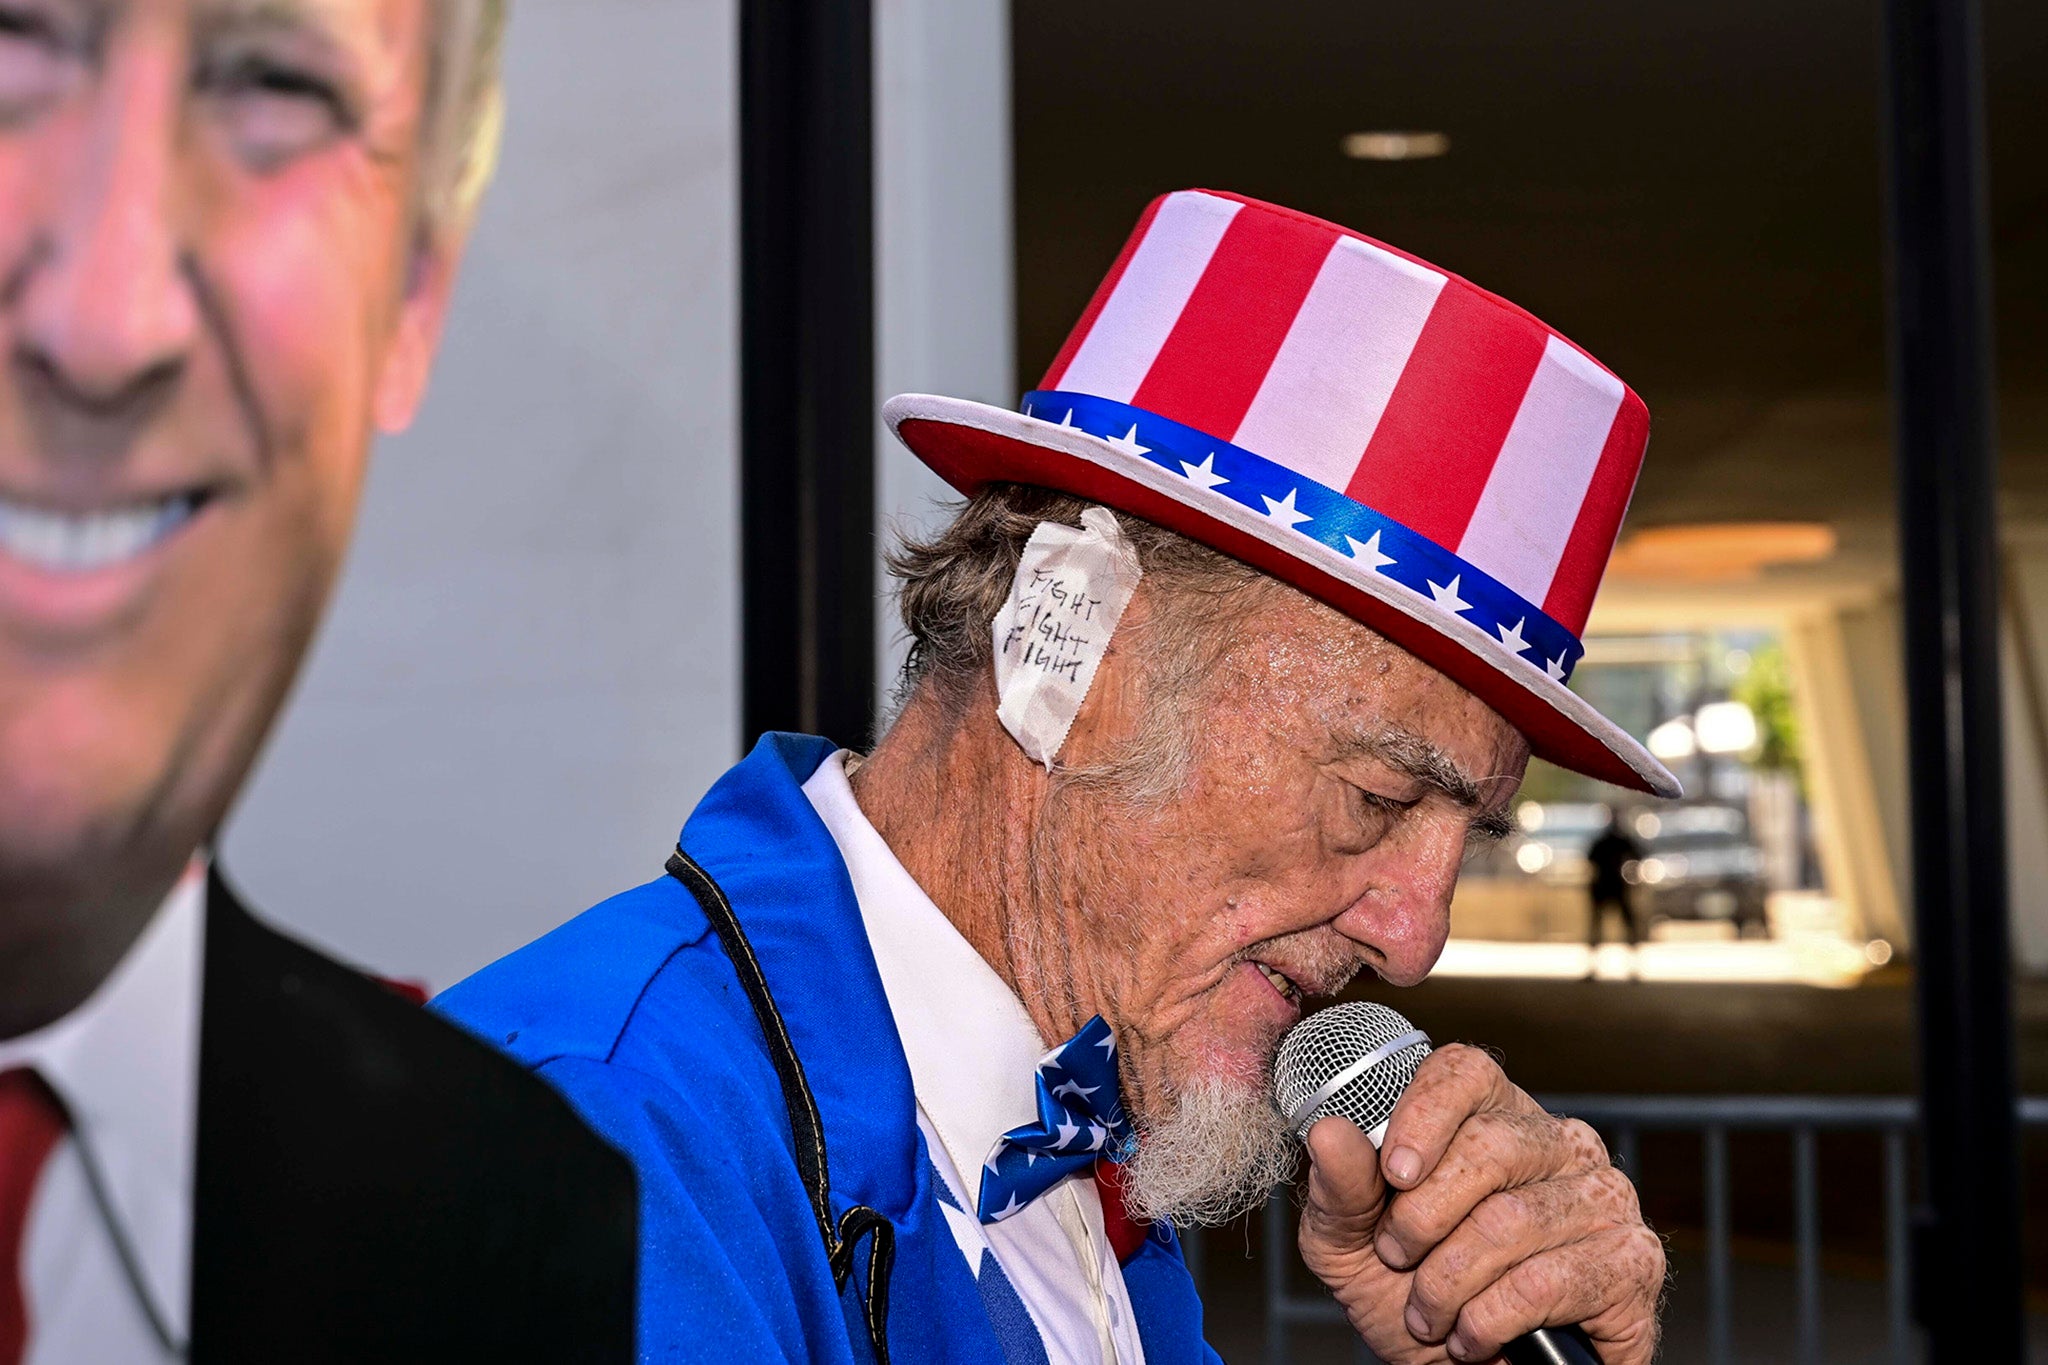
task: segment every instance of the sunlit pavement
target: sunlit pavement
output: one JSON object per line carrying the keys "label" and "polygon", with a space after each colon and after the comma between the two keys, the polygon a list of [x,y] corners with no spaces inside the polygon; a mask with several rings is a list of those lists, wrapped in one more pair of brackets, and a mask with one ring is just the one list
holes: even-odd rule
{"label": "sunlit pavement", "polygon": [[1857,984],[1874,966],[1864,944],[1817,936],[1780,940],[1667,941],[1647,943],[1633,949],[1621,943],[1607,943],[1591,953],[1584,944],[1495,942],[1452,938],[1433,972],[1439,977],[1584,979],[1590,974],[1598,981],[1787,983],[1846,988]]}
{"label": "sunlit pavement", "polygon": [[1839,905],[1824,894],[1810,891],[1776,891],[1768,897],[1769,937],[1741,938],[1728,920],[1662,921],[1651,926],[1649,941],[1632,950],[1625,942],[1607,942],[1590,954],[1584,940],[1584,891],[1493,879],[1461,886],[1452,910],[1453,936],[1433,973],[1439,977],[1518,978],[1560,980],[1784,984],[1836,987],[1854,986],[1893,957],[1890,944],[1864,941],[1852,934]]}

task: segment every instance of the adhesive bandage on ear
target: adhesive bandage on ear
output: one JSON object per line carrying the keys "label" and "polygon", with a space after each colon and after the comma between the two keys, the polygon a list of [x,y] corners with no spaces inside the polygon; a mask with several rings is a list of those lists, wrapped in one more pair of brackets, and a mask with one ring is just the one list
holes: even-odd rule
{"label": "adhesive bandage on ear", "polygon": [[1027,754],[1050,770],[1087,695],[1117,625],[1142,576],[1137,557],[1113,514],[1099,506],[1082,512],[1080,529],[1048,521],[1036,527],[1022,554],[1009,599],[992,622],[999,719]]}

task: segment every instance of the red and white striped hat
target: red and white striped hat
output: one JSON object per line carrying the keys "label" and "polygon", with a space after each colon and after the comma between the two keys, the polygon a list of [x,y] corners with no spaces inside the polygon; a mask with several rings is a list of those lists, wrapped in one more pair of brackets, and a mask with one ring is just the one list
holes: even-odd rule
{"label": "red and white striped hat", "polygon": [[1015,412],[953,398],[908,393],[889,400],[884,413],[901,440],[953,486],[969,494],[994,481],[1042,485],[1087,497],[1174,530],[1256,566],[1371,626],[1485,700],[1527,736],[1538,756],[1629,788],[1677,796],[1678,782],[1642,745],[1568,689],[1582,631],[1626,509],[1647,442],[1648,411],[1635,393],[1590,356],[1528,313],[1458,277],[1350,230],[1286,209],[1222,192],[1187,190],[1153,201],[1041,383]]}

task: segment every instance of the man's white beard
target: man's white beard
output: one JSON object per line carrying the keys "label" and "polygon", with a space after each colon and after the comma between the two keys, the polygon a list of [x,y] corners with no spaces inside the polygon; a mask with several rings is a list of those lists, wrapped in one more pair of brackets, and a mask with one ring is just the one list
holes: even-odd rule
{"label": "man's white beard", "polygon": [[1263,1202],[1273,1187],[1293,1174],[1298,1146],[1274,1103],[1261,1088],[1210,1075],[1180,1091],[1171,1113],[1162,1121],[1142,1127],[1136,1152],[1121,1172],[1127,1210],[1140,1224],[1163,1220],[1183,1225],[1221,1226]]}
{"label": "man's white beard", "polygon": [[[1299,1147],[1271,1098],[1270,1056],[1261,1076],[1251,1082],[1220,1075],[1203,1076],[1178,1089],[1169,1113],[1157,1121],[1140,1123],[1136,1153],[1121,1169],[1126,1209],[1141,1224],[1164,1220],[1180,1225],[1222,1225],[1263,1202],[1272,1188],[1292,1175]],[[1031,895],[1037,905],[1054,906],[1081,899],[1078,859],[1100,810],[1075,810],[1068,805],[1076,794],[1071,774],[1053,792],[1030,844]],[[1075,944],[1071,935],[1046,932],[1035,915],[1008,915],[1004,931],[1020,994],[1037,993],[1060,1002],[1076,1018],[1084,1013],[1076,992]],[[1142,886],[1118,886],[1106,867],[1108,890],[1093,896],[1097,924],[1121,922],[1124,934],[1136,936],[1130,907],[1147,903]]]}

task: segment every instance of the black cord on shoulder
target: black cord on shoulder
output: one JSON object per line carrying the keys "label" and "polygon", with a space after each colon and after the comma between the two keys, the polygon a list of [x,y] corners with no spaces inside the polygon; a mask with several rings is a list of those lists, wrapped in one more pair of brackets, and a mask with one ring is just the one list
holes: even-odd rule
{"label": "black cord on shoulder", "polygon": [[831,1216],[828,1162],[822,1120],[796,1050],[766,982],[765,975],[729,901],[714,879],[679,846],[666,863],[666,871],[692,893],[719,937],[762,1032],[781,1087],[790,1124],[799,1173],[812,1206],[836,1287],[843,1292],[852,1274],[856,1246],[863,1236],[869,1237],[868,1282],[861,1307],[878,1365],[890,1365],[886,1328],[894,1245],[894,1225],[866,1204],[850,1207],[834,1226]]}

